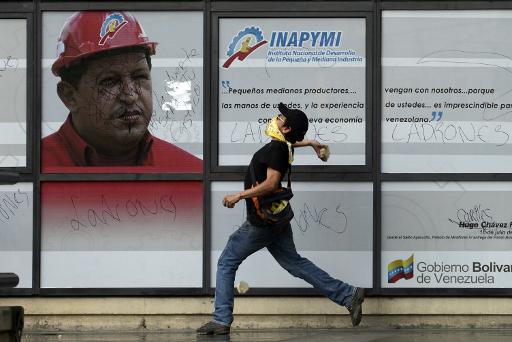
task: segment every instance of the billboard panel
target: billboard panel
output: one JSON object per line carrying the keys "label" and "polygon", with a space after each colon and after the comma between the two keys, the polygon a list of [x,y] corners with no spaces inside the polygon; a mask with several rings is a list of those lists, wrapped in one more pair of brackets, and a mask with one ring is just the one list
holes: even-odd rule
{"label": "billboard panel", "polygon": [[[332,276],[350,284],[363,287],[372,287],[372,262],[373,254],[372,185],[368,183],[323,183],[293,182],[294,197],[291,201],[295,216],[291,223],[296,247],[300,255],[307,258]],[[231,234],[242,225],[246,216],[245,201],[240,201],[233,210],[222,206],[222,199],[225,195],[239,191],[244,185],[236,182],[213,182],[212,187],[212,255],[211,281],[214,287],[217,261]],[[237,271],[236,280],[246,280],[252,287],[311,287],[306,282],[287,273],[272,257],[266,249],[262,249],[246,259]]]}
{"label": "billboard panel", "polygon": [[509,203],[512,199],[512,182],[384,182],[382,186],[382,220],[381,287],[387,288],[512,288],[512,266],[510,261],[512,256],[512,216]]}
{"label": "billboard panel", "polygon": [[512,33],[512,10],[486,11],[465,11],[383,11],[382,27],[382,171],[393,173],[508,173],[512,171],[511,147],[512,143],[512,103],[510,83],[512,72],[512,48],[508,42]]}
{"label": "billboard panel", "polygon": [[[277,106],[280,101],[292,109],[300,109],[308,115],[310,122],[306,139],[313,139],[330,146],[331,156],[326,165],[365,165],[366,65],[366,23],[364,18],[253,18],[233,19],[221,18],[219,25],[219,132],[219,165],[248,165],[253,152],[271,139],[264,134],[266,125],[272,117],[279,113]],[[296,165],[316,165],[321,163],[317,158],[302,151],[296,151]]]}
{"label": "billboard panel", "polygon": [[43,107],[41,160],[43,172],[202,172],[203,102],[203,17],[201,12],[158,12],[85,11],[81,12],[43,12],[43,38],[42,85]]}
{"label": "billboard panel", "polygon": [[162,182],[157,180],[136,182],[54,182],[42,184],[41,222],[42,226],[41,287],[50,288],[95,288],[170,287],[202,287],[202,183],[197,181]]}
{"label": "billboard panel", "polygon": [[0,185],[0,273],[14,273],[18,275],[19,281],[17,288],[32,288],[32,260],[33,256],[32,252],[33,242],[33,187],[32,183],[19,183],[12,185]]}
{"label": "billboard panel", "polygon": [[2,114],[0,120],[0,167],[27,167],[27,161],[27,43],[27,21],[24,19],[0,19],[0,29],[3,34],[3,38],[0,44],[0,105],[2,108]]}

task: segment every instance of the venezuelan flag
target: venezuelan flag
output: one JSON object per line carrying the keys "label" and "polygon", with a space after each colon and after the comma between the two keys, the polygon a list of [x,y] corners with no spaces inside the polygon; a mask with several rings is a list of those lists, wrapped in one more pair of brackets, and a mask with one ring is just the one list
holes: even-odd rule
{"label": "venezuelan flag", "polygon": [[406,279],[410,279],[413,277],[414,263],[414,253],[409,258],[405,260],[399,259],[395,260],[388,264],[388,283],[394,283],[403,278]]}

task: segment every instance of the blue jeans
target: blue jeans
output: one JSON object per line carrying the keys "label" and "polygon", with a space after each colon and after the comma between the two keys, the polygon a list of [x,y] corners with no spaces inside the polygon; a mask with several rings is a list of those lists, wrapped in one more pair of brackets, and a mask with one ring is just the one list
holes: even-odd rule
{"label": "blue jeans", "polygon": [[282,267],[292,275],[304,280],[320,291],[325,296],[340,305],[346,306],[350,301],[355,291],[355,287],[333,278],[306,258],[301,257],[297,252],[294,244],[292,230],[290,225],[279,227],[259,227],[253,225],[247,220],[240,228],[231,235],[218,261],[216,277],[215,307],[213,315],[213,322],[230,326],[233,320],[234,288],[235,274],[239,266],[248,256],[265,247]]}

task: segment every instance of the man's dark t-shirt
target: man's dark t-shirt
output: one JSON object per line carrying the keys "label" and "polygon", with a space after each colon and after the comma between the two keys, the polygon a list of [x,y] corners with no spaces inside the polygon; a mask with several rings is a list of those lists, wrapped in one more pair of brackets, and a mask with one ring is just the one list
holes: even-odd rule
{"label": "man's dark t-shirt", "polygon": [[[252,186],[252,180],[250,172],[250,165],[253,165],[256,180],[260,185],[266,178],[268,166],[269,167],[281,173],[281,182],[289,166],[288,159],[289,155],[287,143],[276,140],[272,140],[254,154],[246,174],[244,184],[244,189],[250,189]],[[256,214],[254,205],[251,198],[246,199],[247,215],[248,220],[253,224],[257,226],[261,226],[265,224],[263,222]]]}

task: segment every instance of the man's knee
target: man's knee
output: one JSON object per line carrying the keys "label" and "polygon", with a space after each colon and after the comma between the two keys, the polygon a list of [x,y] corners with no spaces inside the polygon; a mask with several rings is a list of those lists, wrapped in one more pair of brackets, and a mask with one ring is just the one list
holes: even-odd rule
{"label": "man's knee", "polygon": [[289,273],[295,277],[302,278],[304,273],[303,272],[303,262],[308,260],[302,257],[298,254],[294,254],[293,256],[289,256],[284,260],[280,260],[279,262],[282,267]]}
{"label": "man's knee", "polygon": [[217,262],[217,269],[232,270],[237,270],[243,259],[233,252],[233,250],[229,248],[229,246],[228,245],[221,255]]}
{"label": "man's knee", "polygon": [[297,277],[301,278],[302,273],[301,270],[300,265],[293,261],[289,260],[278,260],[278,262],[283,269],[284,269],[290,274],[295,277]]}
{"label": "man's knee", "polygon": [[300,278],[302,279],[304,275],[301,268],[297,265],[287,265],[289,266],[285,269],[289,272],[288,273],[295,277]]}

